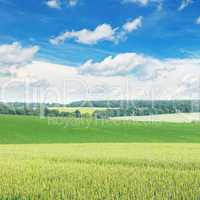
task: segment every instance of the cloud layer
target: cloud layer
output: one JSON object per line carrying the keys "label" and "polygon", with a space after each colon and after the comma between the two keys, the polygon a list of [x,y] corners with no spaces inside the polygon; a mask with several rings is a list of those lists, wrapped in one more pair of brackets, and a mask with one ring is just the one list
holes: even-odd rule
{"label": "cloud layer", "polygon": [[[200,59],[169,59],[164,61],[153,58],[147,58],[143,56],[127,54],[123,55],[121,54],[112,59],[112,58],[105,59],[101,64],[104,63],[111,62],[113,71],[105,70],[110,73],[100,73],[102,72],[97,70],[100,64],[93,63],[93,72],[96,68],[96,73],[85,74],[80,72],[80,68],[76,68],[71,66],[66,66],[43,62],[41,61],[35,61],[17,70],[16,76],[11,79],[4,78],[0,78],[1,88],[4,88],[5,93],[4,100],[24,100],[24,98],[29,98],[25,101],[33,101],[66,102],[83,99],[87,100],[94,99],[101,99],[103,100],[114,99],[193,99],[199,97],[199,89],[200,71],[199,67],[200,63]],[[129,75],[124,73],[132,69],[132,66],[135,66],[136,71]],[[120,61],[122,57],[127,58],[132,57],[129,61]],[[119,68],[125,64],[130,69],[123,68]],[[114,68],[120,73],[116,75]],[[28,97],[24,95],[28,93]],[[113,76],[111,72],[114,72]],[[139,64],[141,61],[142,65]],[[28,92],[26,90],[28,87]]]}
{"label": "cloud layer", "polygon": [[[66,102],[83,99],[153,99],[190,99],[199,98],[200,67],[200,59],[187,58],[183,59],[159,59],[132,52],[119,54],[115,56],[108,56],[98,63],[90,59],[78,67],[55,64],[33,60],[39,48],[36,46],[25,48],[18,43],[0,45],[0,91],[1,101],[5,101],[54,102]],[[14,77],[9,74],[14,67]]]}
{"label": "cloud layer", "polygon": [[[99,62],[95,62],[90,60],[78,67],[61,65],[49,63],[42,61],[35,61],[33,57],[37,51],[37,47],[24,48],[17,44],[13,44],[9,46],[5,45],[0,48],[0,55],[2,56],[9,52],[9,56],[4,61],[7,67],[18,66],[15,71],[15,76],[0,76],[0,88],[1,100],[4,101],[55,102],[66,102],[83,99],[140,99],[193,99],[199,97],[200,67],[200,59],[168,59],[162,60],[131,52],[108,57]],[[16,57],[22,57],[17,60]]]}

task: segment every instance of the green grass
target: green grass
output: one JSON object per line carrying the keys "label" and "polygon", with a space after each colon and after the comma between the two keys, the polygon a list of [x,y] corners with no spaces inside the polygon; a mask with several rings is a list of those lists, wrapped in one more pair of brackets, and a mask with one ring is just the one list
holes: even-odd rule
{"label": "green grass", "polygon": [[111,143],[130,143],[134,142],[157,143],[167,142],[168,143],[200,143],[200,124],[188,123],[143,123],[131,122],[127,121],[123,122],[117,121],[100,121],[88,119],[89,120],[63,119],[41,119],[37,117],[23,116],[12,116],[0,115],[0,144],[22,144],[63,143]]}
{"label": "green grass", "polygon": [[88,114],[92,115],[96,110],[105,110],[108,108],[93,107],[49,107],[50,110],[58,110],[60,112],[76,112],[74,111],[78,110],[83,114]]}
{"label": "green grass", "polygon": [[87,119],[82,120],[72,119],[50,118],[50,119],[26,116],[16,116],[0,115],[0,199],[3,200],[50,200],[100,200],[104,199],[115,200],[147,200],[151,199],[155,200],[172,199],[200,199],[200,143],[200,124],[196,123],[147,123],[127,121],[118,121],[106,120],[106,121]]}
{"label": "green grass", "polygon": [[80,200],[96,200],[107,199],[111,200],[142,199],[178,199],[200,199],[200,144],[162,144],[69,144],[27,145],[0,145],[0,199],[4,200],[13,199],[17,200],[28,199],[50,199],[55,200],[59,199]]}

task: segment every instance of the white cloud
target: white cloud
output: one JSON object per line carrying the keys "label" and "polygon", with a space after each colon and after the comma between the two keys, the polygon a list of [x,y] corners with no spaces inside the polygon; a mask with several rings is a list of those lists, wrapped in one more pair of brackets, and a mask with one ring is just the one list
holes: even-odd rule
{"label": "white cloud", "polygon": [[[42,102],[46,101],[53,102],[67,102],[76,100],[105,99],[153,99],[193,99],[199,97],[200,67],[200,59],[187,58],[185,59],[159,59],[131,52],[117,55],[114,57],[109,56],[100,62],[88,61],[80,66],[79,67],[67,66],[39,61],[27,62],[25,61],[22,67],[16,68],[16,75],[11,77],[0,77],[0,94],[1,100],[10,101],[33,101]],[[11,50],[6,50],[7,52],[11,52]],[[31,56],[28,60],[32,60]]]}
{"label": "white cloud", "polygon": [[110,56],[106,58],[102,61],[100,62],[96,62],[96,63],[91,60],[86,61],[83,65],[80,66],[79,71],[80,74],[87,74],[101,76],[135,76],[136,79],[141,80],[151,80],[155,79],[166,72],[170,72],[170,71],[174,70],[170,62],[166,60],[164,61],[150,57],[145,56],[140,54],[132,53],[122,53],[124,54],[119,54],[114,57]]}
{"label": "white cloud", "polygon": [[180,11],[184,9],[188,6],[190,6],[188,5],[192,3],[192,0],[182,0],[180,7],[177,9]]}
{"label": "white cloud", "polygon": [[61,7],[64,3],[64,1],[65,1],[68,6],[70,7],[74,7],[78,4],[78,0],[52,0],[48,0],[47,2],[46,0],[46,5],[51,8],[58,9],[62,8]]}
{"label": "white cloud", "polygon": [[73,7],[77,5],[78,1],[79,0],[68,0],[68,3],[70,7]]}
{"label": "white cloud", "polygon": [[[66,102],[83,99],[83,100],[98,99],[106,100],[113,99],[165,99],[198,98],[199,94],[200,67],[200,59],[172,59],[162,60],[132,53],[125,54],[121,54],[113,58],[108,58],[99,63],[94,63],[92,70],[99,68],[95,73],[81,73],[79,68],[70,66],[66,66],[39,61],[35,61],[17,70],[16,76],[11,78],[0,78],[0,93],[4,87],[5,94],[0,96],[5,98],[3,100],[33,101]],[[107,64],[102,70],[101,66],[102,62],[103,63]],[[37,94],[36,89],[40,90]],[[103,70],[107,71],[103,74]],[[28,97],[24,95],[28,93]],[[109,62],[112,66],[110,68]]]}
{"label": "white cloud", "polygon": [[132,20],[133,21],[130,21],[126,22],[123,26],[124,31],[128,32],[132,32],[136,30],[142,26],[142,21],[143,17],[141,16],[137,18]]}
{"label": "white cloud", "polygon": [[86,44],[90,45],[98,43],[100,41],[113,41],[115,40],[116,30],[118,29],[114,29],[108,24],[104,24],[97,26],[95,30],[81,29],[83,30],[77,31],[70,31],[72,32],[67,31],[64,33],[54,38],[51,38],[50,41],[52,44],[57,45],[64,42],[67,39],[73,39],[77,42],[79,43]]}
{"label": "white cloud", "polygon": [[56,37],[54,37],[49,40],[51,44],[56,45],[58,45],[64,42],[68,39],[68,40],[72,39],[79,43],[88,45],[92,45],[96,44],[101,41],[110,41],[116,43],[117,43],[121,40],[125,39],[128,33],[135,31],[142,26],[142,23],[143,17],[141,16],[137,18],[135,18],[131,21],[126,22],[122,27],[123,28],[113,28],[111,25],[107,24],[103,24],[98,26],[93,30],[84,29],[77,31],[67,31],[61,34]]}
{"label": "white cloud", "polygon": [[197,24],[200,25],[200,16],[199,16],[196,21]]}
{"label": "white cloud", "polygon": [[[137,98],[150,98],[150,93],[153,92],[153,98],[159,99],[163,99],[192,98],[199,98],[199,88],[200,76],[200,59],[166,59],[162,60],[146,56],[133,53],[126,53],[124,54],[120,54],[114,57],[106,57],[103,61],[94,63],[91,59],[88,61],[79,68],[79,72],[82,76],[87,75],[102,77],[108,77],[112,78],[116,77],[124,77],[124,82],[128,77],[129,83],[129,95],[133,95]],[[139,91],[143,94],[136,93],[136,90],[139,86]],[[194,84],[194,79],[196,80]]]}
{"label": "white cloud", "polygon": [[146,6],[149,2],[151,0],[125,0],[122,2],[127,3],[134,3],[139,4],[143,6]]}
{"label": "white cloud", "polygon": [[110,56],[106,58],[101,62],[97,63],[93,62],[93,60],[89,60],[85,63],[79,68],[79,72],[82,74],[89,74],[101,76],[115,76],[126,75],[130,73],[136,66],[140,65],[145,62],[145,58],[141,55],[138,55],[134,53],[123,53],[125,54],[120,54],[114,57]]}
{"label": "white cloud", "polygon": [[47,6],[51,8],[58,9],[59,9],[61,5],[60,0],[48,0],[46,3]]}
{"label": "white cloud", "polygon": [[147,6],[151,3],[157,4],[157,9],[158,11],[162,10],[162,5],[164,0],[122,0],[122,3],[130,3],[137,4],[141,6]]}
{"label": "white cloud", "polygon": [[27,64],[31,62],[36,53],[38,52],[39,48],[38,46],[34,46],[26,48],[24,48],[19,44],[21,43],[14,42],[16,43],[0,45],[0,71],[2,72],[4,71],[8,72],[8,70],[15,68],[22,67]]}

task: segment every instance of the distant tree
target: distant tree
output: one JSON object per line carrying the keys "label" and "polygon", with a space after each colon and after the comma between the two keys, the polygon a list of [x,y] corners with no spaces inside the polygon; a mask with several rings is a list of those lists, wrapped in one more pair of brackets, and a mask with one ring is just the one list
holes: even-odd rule
{"label": "distant tree", "polygon": [[77,118],[81,118],[81,112],[78,110],[77,110],[73,113],[75,113],[75,117]]}

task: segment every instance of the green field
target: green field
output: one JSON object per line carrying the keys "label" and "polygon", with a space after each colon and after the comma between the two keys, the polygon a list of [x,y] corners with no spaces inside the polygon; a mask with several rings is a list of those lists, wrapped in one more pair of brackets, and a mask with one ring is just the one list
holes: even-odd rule
{"label": "green field", "polygon": [[96,200],[107,199],[111,200],[142,199],[178,199],[200,199],[200,144],[67,144],[59,145],[53,144],[47,145],[0,145],[0,199],[13,199],[17,200],[26,199],[50,199],[55,200],[59,199]]}
{"label": "green field", "polygon": [[107,199],[111,200],[154,199],[158,200],[169,199],[200,199],[200,143],[200,124],[196,123],[147,123],[127,121],[97,120],[86,119],[82,120],[57,118],[41,119],[37,117],[23,116],[15,116],[1,115],[0,121],[0,199],[5,200],[23,200],[42,199],[61,200],[65,199],[74,200],[96,200]]}
{"label": "green field", "polygon": [[80,120],[72,119],[50,118],[50,120],[46,119],[41,119],[37,117],[23,116],[0,116],[0,144],[34,144],[41,143],[39,144],[54,143],[124,143],[136,143],[134,142],[159,143],[165,142],[174,143],[200,143],[200,124],[196,123],[153,123],[147,122],[147,123],[127,121],[96,120],[86,119]]}

